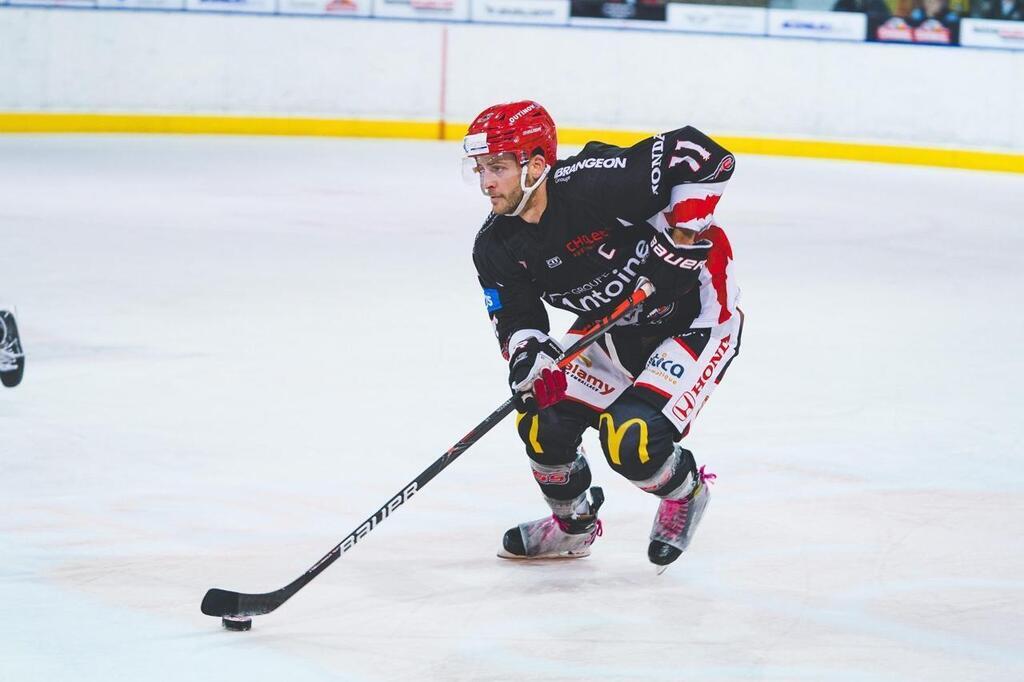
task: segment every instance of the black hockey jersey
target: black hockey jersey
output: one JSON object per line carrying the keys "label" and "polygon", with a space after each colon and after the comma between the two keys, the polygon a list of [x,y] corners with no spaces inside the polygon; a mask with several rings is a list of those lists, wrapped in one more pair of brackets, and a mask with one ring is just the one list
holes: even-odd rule
{"label": "black hockey jersey", "polygon": [[547,206],[538,224],[529,224],[518,217],[490,214],[476,237],[473,256],[488,311],[503,352],[507,356],[509,339],[518,331],[533,330],[549,333],[548,317],[542,301],[578,314],[584,322],[606,315],[635,288],[639,268],[646,259],[653,231],[679,227],[704,232],[714,245],[699,287],[679,301],[655,297],[632,322],[639,327],[660,327],[668,335],[687,328],[700,318],[706,327],[731,313],[724,273],[732,254],[722,229],[712,226],[714,209],[735,166],[733,155],[695,128],[688,127],[647,138],[628,149],[592,141],[577,155],[557,162],[546,179]]}

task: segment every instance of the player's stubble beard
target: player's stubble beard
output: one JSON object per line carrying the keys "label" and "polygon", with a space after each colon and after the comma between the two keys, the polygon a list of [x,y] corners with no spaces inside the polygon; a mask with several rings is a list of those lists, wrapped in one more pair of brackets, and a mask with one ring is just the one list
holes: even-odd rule
{"label": "player's stubble beard", "polygon": [[499,195],[500,203],[494,207],[496,213],[503,215],[508,215],[515,211],[523,197],[524,192],[520,187],[516,187],[507,195]]}

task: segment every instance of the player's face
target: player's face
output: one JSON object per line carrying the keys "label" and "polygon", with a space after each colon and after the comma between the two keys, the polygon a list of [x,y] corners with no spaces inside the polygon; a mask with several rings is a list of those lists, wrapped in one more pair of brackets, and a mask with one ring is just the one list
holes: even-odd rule
{"label": "player's face", "polygon": [[515,156],[510,153],[503,153],[476,157],[477,164],[475,169],[478,174],[481,189],[488,197],[491,203],[491,211],[497,214],[508,214],[514,211],[523,197],[523,191],[521,187],[521,168]]}

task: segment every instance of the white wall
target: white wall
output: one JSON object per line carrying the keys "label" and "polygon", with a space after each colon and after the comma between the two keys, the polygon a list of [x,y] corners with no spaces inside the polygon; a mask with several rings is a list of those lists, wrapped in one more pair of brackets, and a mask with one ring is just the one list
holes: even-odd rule
{"label": "white wall", "polygon": [[487,63],[469,58],[503,36],[497,28],[465,26],[453,30],[450,107],[453,113],[469,113],[482,102],[501,97],[507,87],[517,94],[536,93],[535,97],[558,108],[561,120],[568,124],[636,128],[677,126],[681,120],[718,132],[853,139],[869,139],[947,145],[972,145],[1024,149],[1024,53],[767,38],[604,31],[534,30],[526,34],[544,41],[544,76],[534,81],[525,69],[500,79],[490,78]]}
{"label": "white wall", "polygon": [[0,8],[0,109],[36,111],[82,111],[297,114],[343,117],[435,118],[439,109],[441,26],[394,21],[187,13]]}
{"label": "white wall", "polygon": [[0,8],[0,110],[36,111],[219,112],[434,120],[439,115],[442,32],[448,33],[447,119],[465,122],[488,103],[523,97],[540,99],[563,126],[654,130],[690,123],[717,133],[810,137],[1024,150],[1024,52],[641,32],[267,16],[79,11]]}

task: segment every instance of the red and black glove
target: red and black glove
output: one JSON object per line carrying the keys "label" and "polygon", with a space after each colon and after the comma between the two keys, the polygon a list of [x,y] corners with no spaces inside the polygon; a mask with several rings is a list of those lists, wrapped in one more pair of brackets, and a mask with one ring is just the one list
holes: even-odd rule
{"label": "red and black glove", "polygon": [[638,271],[651,280],[657,291],[656,298],[660,306],[679,299],[698,285],[701,271],[704,267],[712,246],[712,241],[705,239],[690,245],[679,245],[666,234],[659,231],[655,233],[649,243],[651,251]]}
{"label": "red and black glove", "polygon": [[531,414],[555,404],[565,398],[567,386],[566,378],[563,370],[557,366],[556,361],[561,352],[559,346],[549,338],[542,340],[535,337],[530,337],[517,345],[510,353],[509,372],[509,383],[513,393],[513,401],[517,410]]}

